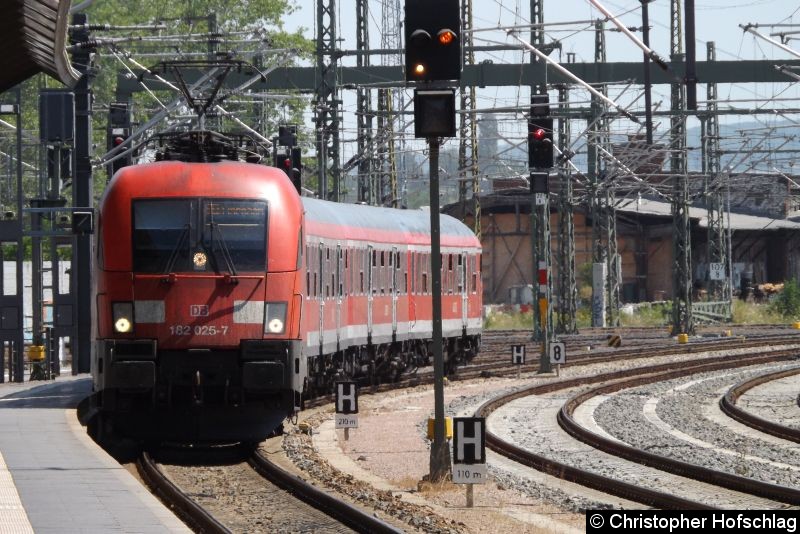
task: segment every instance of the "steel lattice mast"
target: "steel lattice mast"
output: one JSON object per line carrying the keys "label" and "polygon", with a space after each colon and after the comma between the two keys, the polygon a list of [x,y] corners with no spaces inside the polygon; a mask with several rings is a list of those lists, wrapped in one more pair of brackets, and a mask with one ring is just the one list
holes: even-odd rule
{"label": "steel lattice mast", "polygon": [[[598,197],[594,202],[598,210],[596,230],[598,237],[596,246],[601,246],[605,242],[605,249],[599,255],[600,262],[604,256],[606,263],[606,275],[605,288],[607,300],[605,321],[607,326],[618,326],[619,322],[620,281],[621,277],[617,248],[616,225],[616,215],[614,207],[615,197],[613,190],[608,184],[602,184],[599,178],[602,174],[607,181],[613,180],[612,176],[602,172],[602,168],[606,167],[597,153],[595,162],[597,166],[595,174],[598,191]],[[603,102],[598,102],[600,116],[596,123],[596,130],[595,143],[602,147],[610,148],[609,138],[610,120],[604,116],[609,109]],[[595,25],[595,62],[605,62],[607,58],[607,51],[605,37],[605,22],[597,21]],[[604,85],[598,89],[604,96],[608,96],[608,87]]]}
{"label": "steel lattice mast", "polygon": [[[367,87],[360,86],[357,90],[357,156],[358,160],[357,193],[357,201],[362,202],[370,202],[370,184],[372,179],[374,158],[372,97],[371,90]],[[370,49],[369,36],[369,0],[357,0],[357,49],[365,51]],[[358,54],[357,59],[357,64],[360,69],[370,65],[369,54]]]}
{"label": "steel lattice mast", "polygon": [[[404,92],[402,88],[378,89],[378,120],[379,128],[377,152],[379,173],[375,186],[372,203],[378,205],[386,204],[397,207],[400,200],[397,153],[399,143],[401,152],[404,144],[402,140],[404,129],[403,111],[405,106]],[[381,47],[385,50],[401,50],[401,30],[403,22],[399,0],[383,0],[382,5],[381,30]],[[402,65],[402,55],[398,54],[382,54],[381,59],[382,66]],[[400,137],[398,142],[398,132]]]}
{"label": "steel lattice mast", "polygon": [[[558,269],[558,309],[556,329],[558,333],[570,334],[577,333],[576,315],[577,307],[577,294],[575,256],[574,206],[571,170],[568,160],[562,159],[559,166],[559,172],[561,187],[558,199],[559,223],[559,233],[558,242],[559,246]],[[569,106],[569,85],[560,85],[558,89],[559,110],[562,116],[558,123],[559,131],[558,144],[560,153],[564,155],[569,146],[571,137],[570,120],[566,117]]]}
{"label": "steel lattice mast", "polygon": [[[606,110],[603,101],[592,95],[591,102],[591,113],[588,119],[592,125],[589,129],[587,149],[587,174],[589,182],[589,213],[592,223],[592,264],[606,263],[607,250],[604,246],[603,223],[604,216],[602,202],[600,175],[600,160],[598,147],[602,144],[602,133],[606,121],[601,117]],[[595,62],[605,62],[606,55],[604,33],[604,21],[598,20],[595,24]],[[592,327],[606,327],[606,315],[592,313]],[[593,303],[604,299],[595,293],[600,291],[593,285]],[[604,85],[598,88],[604,95],[606,90]]]}
{"label": "steel lattice mast", "polygon": [[[689,191],[685,152],[686,148],[686,130],[683,112],[685,108],[685,86],[681,83],[672,83],[671,90],[670,170],[674,181],[672,204],[673,228],[673,290],[672,313],[672,334],[692,333],[694,329],[691,295],[691,244],[689,210]],[[671,0],[671,61],[683,62],[681,19],[681,8],[679,0]]]}
{"label": "steel lattice mast", "polygon": [[[459,152],[459,201],[462,212],[462,219],[465,218],[467,199],[467,182],[472,183],[472,198],[474,221],[473,229],[477,237],[481,236],[479,195],[480,189],[480,182],[478,164],[477,137],[477,126],[475,113],[476,91],[474,86],[461,87],[460,95]],[[463,65],[474,65],[473,39],[472,34],[472,0],[462,0],[461,8],[462,22],[462,29],[461,33],[464,52]]]}
{"label": "steel lattice mast", "polygon": [[[725,266],[723,270],[725,275],[722,280],[709,280],[708,293],[711,300],[716,301],[727,301],[726,316],[730,319],[732,311],[730,307],[731,295],[730,273],[727,272],[728,264],[728,249],[724,223],[723,195],[721,165],[720,160],[720,135],[717,102],[717,83],[707,83],[707,108],[708,112],[705,121],[705,133],[703,141],[703,169],[707,181],[706,196],[708,228],[707,257],[707,263],[719,263]],[[707,42],[707,61],[716,61],[716,56],[714,42]]]}
{"label": "steel lattice mast", "polygon": [[324,198],[339,202],[341,189],[340,178],[340,149],[339,134],[340,130],[337,70],[338,64],[336,25],[336,0],[317,0],[317,80],[315,110],[315,119],[317,135],[318,196]]}

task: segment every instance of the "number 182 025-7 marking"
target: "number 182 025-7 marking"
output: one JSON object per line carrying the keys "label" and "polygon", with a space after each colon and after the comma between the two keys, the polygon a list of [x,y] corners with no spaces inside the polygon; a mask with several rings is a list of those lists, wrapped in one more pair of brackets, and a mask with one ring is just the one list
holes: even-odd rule
{"label": "number 182 025-7 marking", "polygon": [[170,335],[183,336],[188,336],[192,335],[201,336],[205,336],[226,335],[229,327],[226,325],[221,326],[207,325],[198,325],[194,326],[188,325],[169,325]]}

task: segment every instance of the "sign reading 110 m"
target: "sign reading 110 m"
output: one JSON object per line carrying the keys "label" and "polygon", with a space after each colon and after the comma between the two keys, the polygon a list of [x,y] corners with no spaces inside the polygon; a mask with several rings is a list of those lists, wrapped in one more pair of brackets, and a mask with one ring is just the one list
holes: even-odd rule
{"label": "sign reading 110 m", "polygon": [[488,474],[486,465],[485,440],[485,418],[454,418],[452,482],[458,484],[481,484],[488,482]]}

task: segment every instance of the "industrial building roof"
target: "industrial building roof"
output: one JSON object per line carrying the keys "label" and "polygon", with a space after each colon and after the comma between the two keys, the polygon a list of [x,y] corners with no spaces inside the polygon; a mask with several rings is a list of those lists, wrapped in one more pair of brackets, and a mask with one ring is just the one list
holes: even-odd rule
{"label": "industrial building roof", "polygon": [[[800,223],[785,219],[777,219],[770,217],[732,212],[730,216],[731,230],[743,230],[762,231],[790,229],[795,230],[800,230]],[[628,213],[635,213],[645,215],[667,217],[672,218],[671,203],[642,198],[626,200],[616,207],[619,212]],[[707,209],[699,207],[689,207],[689,214],[690,218],[698,221],[698,225],[703,228],[708,227],[707,214]]]}

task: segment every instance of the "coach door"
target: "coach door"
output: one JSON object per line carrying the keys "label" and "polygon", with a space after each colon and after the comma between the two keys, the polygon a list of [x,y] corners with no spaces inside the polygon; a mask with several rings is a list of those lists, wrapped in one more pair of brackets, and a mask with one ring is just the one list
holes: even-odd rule
{"label": "coach door", "polygon": [[341,245],[337,245],[337,252],[336,259],[337,263],[336,274],[336,325],[336,330],[337,342],[341,339],[341,335],[340,331],[342,327],[342,322],[341,318],[342,314],[343,301],[344,265],[344,259]]}
{"label": "coach door", "polygon": [[317,294],[318,296],[319,323],[319,342],[321,348],[324,344],[324,333],[325,301],[325,280],[328,273],[325,268],[326,263],[325,258],[325,252],[323,243],[318,244],[318,269],[320,274],[318,283],[319,283]]}
{"label": "coach door", "polygon": [[398,280],[397,280],[399,265],[399,257],[396,246],[392,248],[391,256],[389,261],[391,273],[391,286],[392,308],[392,332],[394,336],[397,331],[397,314],[398,292]]}
{"label": "coach door", "polygon": [[374,286],[375,282],[375,252],[373,246],[368,246],[366,259],[367,265],[368,280],[367,289],[367,334],[369,338],[372,334],[373,316]]}
{"label": "coach door", "polygon": [[468,266],[468,256],[466,251],[463,251],[459,257],[458,261],[459,265],[459,292],[461,296],[462,327],[466,329],[468,320],[468,287],[469,273],[467,272]]}

